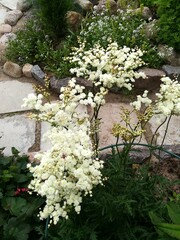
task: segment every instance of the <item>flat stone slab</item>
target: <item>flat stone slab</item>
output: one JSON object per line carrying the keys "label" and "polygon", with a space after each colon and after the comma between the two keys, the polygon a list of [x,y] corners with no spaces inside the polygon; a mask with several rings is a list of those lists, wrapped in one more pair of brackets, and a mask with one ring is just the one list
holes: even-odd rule
{"label": "flat stone slab", "polygon": [[[178,116],[172,116],[171,120],[170,121],[166,136],[165,140],[163,145],[176,145],[180,144],[180,117]],[[162,125],[162,126],[159,130],[155,138],[157,141],[157,145],[161,145],[163,138],[163,137],[165,133],[167,121],[166,122],[166,123]],[[152,133],[154,133],[156,129],[159,125],[159,123],[157,123],[158,119],[158,115],[154,116],[153,117],[150,121]]]}
{"label": "flat stone slab", "polygon": [[16,115],[14,116],[2,118],[0,120],[0,148],[5,147],[5,149],[3,153],[8,156],[9,155],[11,155],[11,148],[14,147],[19,151],[22,153],[27,153],[29,148],[32,146],[35,140],[35,120],[28,119],[26,116],[22,115]]}
{"label": "flat stone slab", "polygon": [[23,83],[16,80],[11,80],[9,81],[0,81],[0,114],[5,113],[15,112],[17,111],[28,110],[28,108],[23,108],[21,107],[23,103],[23,98],[27,97],[28,94],[36,92],[35,91],[33,88],[31,83],[23,82]]}
{"label": "flat stone slab", "polygon": [[[123,126],[125,127],[125,125],[123,122],[119,122],[121,121],[120,113],[122,112],[121,107],[123,107],[129,110],[132,110],[132,107],[127,103],[120,103],[122,102],[116,103],[108,102],[103,106],[102,106],[99,113],[99,117],[101,120],[100,130],[99,137],[99,148],[102,148],[116,143],[116,139],[118,139],[112,135],[112,128],[114,123],[119,123]],[[135,126],[137,122],[137,118],[135,113],[132,113],[131,116],[132,116],[131,119],[132,120],[131,124],[132,126],[134,125]],[[144,137],[142,137],[141,142],[147,144],[147,143]],[[123,143],[122,139],[119,138],[118,144],[119,143]],[[138,137],[136,142],[140,141]]]}
{"label": "flat stone slab", "polygon": [[7,9],[3,8],[0,8],[0,24],[3,24],[7,13],[8,12]]}
{"label": "flat stone slab", "polygon": [[0,0],[0,4],[1,4],[6,7],[12,10],[15,10],[17,5],[18,0]]}

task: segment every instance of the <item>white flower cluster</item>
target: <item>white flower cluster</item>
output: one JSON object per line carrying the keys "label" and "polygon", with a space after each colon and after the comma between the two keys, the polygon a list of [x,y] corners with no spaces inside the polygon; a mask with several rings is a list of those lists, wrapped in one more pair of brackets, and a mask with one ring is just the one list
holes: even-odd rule
{"label": "white flower cluster", "polygon": [[160,85],[160,89],[159,93],[156,93],[157,98],[155,108],[156,113],[160,113],[166,116],[173,115],[180,115],[180,83],[176,80],[172,80],[168,77],[163,77],[162,79],[161,77],[162,84]]}
{"label": "white flower cluster", "polygon": [[44,219],[50,216],[50,224],[52,223],[56,224],[59,220],[60,217],[68,218],[68,212],[73,208],[78,214],[81,209],[82,196],[89,194],[92,195],[92,190],[95,185],[102,184],[102,178],[101,169],[103,166],[103,162],[96,158],[95,159],[93,148],[90,137],[90,124],[87,113],[79,112],[77,110],[80,102],[85,101],[86,96],[83,92],[83,87],[76,85],[75,79],[72,79],[67,87],[61,89],[60,102],[52,103],[39,104],[43,97],[40,95],[36,96],[31,94],[28,98],[24,100],[24,106],[30,106],[39,111],[33,116],[41,120],[51,122],[51,129],[46,135],[53,145],[48,151],[36,154],[35,158],[39,160],[39,164],[35,166],[29,164],[28,166],[30,171],[33,175],[33,179],[30,184],[29,188],[40,195],[46,197],[46,204],[39,214],[40,219]]}
{"label": "white flower cluster", "polygon": [[148,92],[146,89],[141,97],[139,94],[137,97],[137,101],[135,101],[129,104],[132,106],[137,110],[139,111],[141,108],[142,104],[145,104],[145,106],[149,106],[152,102],[152,100],[147,97],[148,93]]}
{"label": "white flower cluster", "polygon": [[131,49],[125,46],[123,48],[119,48],[117,42],[111,42],[106,49],[97,44],[89,50],[85,50],[85,43],[80,43],[80,48],[75,48],[71,56],[66,59],[76,64],[78,67],[70,69],[70,72],[78,77],[82,76],[93,82],[95,86],[102,86],[105,88],[110,88],[115,85],[121,88],[124,87],[131,91],[132,87],[132,84],[136,79],[141,77],[144,78],[147,76],[142,72],[138,72],[135,70],[144,64],[141,58],[143,54],[140,49],[134,50],[136,49]]}
{"label": "white flower cluster", "polygon": [[147,97],[148,92],[146,89],[141,97],[140,95],[137,96],[137,100],[130,104],[137,110],[140,110],[142,103],[146,105],[144,106],[148,106],[152,105],[154,114],[161,114],[167,117],[167,116],[174,115],[180,115],[180,84],[177,80],[173,80],[168,77],[163,77],[161,78],[162,84],[161,82],[159,93],[156,93],[157,98],[155,102],[152,104],[152,102],[152,100]]}

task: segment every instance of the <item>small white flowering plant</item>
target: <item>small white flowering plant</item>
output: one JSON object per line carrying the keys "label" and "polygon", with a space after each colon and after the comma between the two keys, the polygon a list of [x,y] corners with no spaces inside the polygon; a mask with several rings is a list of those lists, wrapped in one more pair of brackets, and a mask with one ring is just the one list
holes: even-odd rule
{"label": "small white flowering plant", "polygon": [[100,86],[108,89],[114,86],[121,88],[127,88],[128,90],[132,90],[132,85],[136,79],[141,77],[144,78],[147,76],[142,72],[137,72],[136,70],[145,64],[142,59],[143,53],[140,49],[131,49],[125,46],[121,48],[118,46],[117,42],[111,42],[111,39],[106,49],[99,44],[95,44],[94,47],[88,50],[85,50],[85,42],[80,43],[79,48],[73,48],[73,53],[72,51],[71,56],[65,59],[71,62],[75,63],[76,67],[70,69],[70,72],[78,77],[84,77],[90,81],[96,86]]}

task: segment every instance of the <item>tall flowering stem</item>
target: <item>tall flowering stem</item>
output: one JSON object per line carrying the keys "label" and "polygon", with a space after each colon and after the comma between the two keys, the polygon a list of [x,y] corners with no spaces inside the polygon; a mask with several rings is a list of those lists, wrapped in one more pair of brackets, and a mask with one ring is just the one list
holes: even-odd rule
{"label": "tall flowering stem", "polygon": [[46,205],[39,213],[40,220],[50,217],[50,223],[56,224],[59,220],[60,217],[68,218],[69,212],[73,209],[78,213],[80,212],[81,208],[82,197],[88,194],[92,195],[92,188],[98,184],[102,184],[102,178],[101,169],[103,166],[103,162],[96,158],[91,141],[90,134],[90,126],[89,117],[85,111],[77,111],[81,101],[86,101],[86,94],[83,93],[84,88],[76,84],[75,80],[73,78],[67,87],[61,89],[60,101],[52,103],[48,103],[42,104],[42,95],[34,96],[32,94],[24,100],[24,106],[30,106],[34,108],[36,112],[31,116],[39,120],[49,122],[51,126],[50,130],[46,133],[45,138],[47,138],[51,141],[52,147],[45,152],[37,153],[35,157],[39,162],[37,166],[28,165],[30,171],[33,175],[33,179],[29,185],[29,189],[46,198]]}
{"label": "tall flowering stem", "polygon": [[100,123],[100,119],[98,119],[98,114],[101,106],[105,104],[105,97],[111,87],[116,86],[122,88],[126,88],[129,90],[131,90],[136,79],[141,77],[144,78],[147,76],[142,72],[137,72],[138,68],[145,64],[141,59],[143,52],[139,49],[131,49],[125,46],[123,48],[119,48],[117,43],[110,41],[106,49],[99,44],[94,45],[94,47],[88,50],[85,50],[86,42],[79,42],[79,48],[74,48],[70,57],[64,58],[77,66],[74,68],[70,69],[70,72],[78,77],[83,77],[92,82],[93,86],[93,91],[96,87],[96,91],[91,92],[88,94],[89,98],[89,102],[94,112],[91,120],[93,132],[94,136],[93,136],[96,152],[98,148],[98,127]]}

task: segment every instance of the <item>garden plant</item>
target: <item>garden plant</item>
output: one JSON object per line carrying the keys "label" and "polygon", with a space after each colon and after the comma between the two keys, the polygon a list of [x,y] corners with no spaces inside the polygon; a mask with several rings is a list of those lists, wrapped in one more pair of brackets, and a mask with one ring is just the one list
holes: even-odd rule
{"label": "garden plant", "polygon": [[[179,210],[174,214],[174,208],[179,209],[179,199],[174,197],[172,188],[173,182],[161,176],[153,169],[153,165],[150,161],[156,150],[165,151],[163,145],[172,116],[180,116],[180,83],[176,80],[165,76],[161,78],[161,84],[155,100],[149,99],[147,89],[130,103],[132,110],[120,109],[121,121],[113,124],[112,133],[117,139],[108,149],[112,150],[103,155],[104,149],[99,149],[99,134],[101,122],[105,119],[100,119],[99,112],[102,106],[106,104],[106,97],[112,87],[116,86],[120,89],[126,89],[130,95],[137,78],[146,79],[146,74],[138,70],[144,66],[159,66],[161,59],[156,53],[156,46],[144,37],[142,18],[128,10],[119,11],[119,15],[110,15],[108,8],[100,14],[95,9],[86,15],[79,30],[66,36],[63,43],[59,45],[58,41],[62,36],[56,35],[53,40],[54,34],[57,30],[51,15],[47,16],[48,5],[59,4],[53,0],[45,5],[45,1],[35,0],[41,7],[41,20],[37,18],[38,23],[36,27],[42,31],[31,31],[35,27],[31,21],[25,30],[18,33],[17,38],[11,41],[7,50],[7,57],[23,64],[28,60],[32,63],[40,63],[47,70],[59,76],[72,76],[67,86],[61,88],[58,102],[50,102],[46,93],[30,94],[24,100],[23,106],[34,110],[29,114],[30,118],[49,123],[50,129],[43,137],[51,142],[51,146],[46,152],[38,152],[34,158],[37,162],[29,163],[27,156],[20,156],[15,149],[13,156],[6,158],[2,155],[0,161],[2,166],[0,194],[2,216],[0,220],[0,239],[31,240],[29,239],[72,240],[166,240],[179,239]],[[130,154],[140,142],[146,129],[146,125],[155,116],[159,116],[160,125],[155,132],[148,147],[150,152],[150,159],[145,163],[135,163]],[[166,124],[165,136],[159,146],[155,144],[154,138],[162,124]],[[58,14],[63,7],[62,18],[66,11],[74,7],[71,1],[58,1],[62,4],[54,12]],[[92,86],[90,90],[77,84],[76,77],[88,79]],[[132,123],[132,113],[137,114],[137,124]],[[139,4],[154,3],[154,1],[138,1]],[[87,108],[92,110],[91,116],[87,113]],[[24,41],[28,41],[25,49],[23,47]],[[65,24],[65,30],[61,33],[66,34],[67,28]],[[180,157],[171,153],[176,159]],[[42,18],[46,24],[42,25]],[[22,233],[20,238],[18,232]],[[125,3],[129,1],[120,1]]]}

